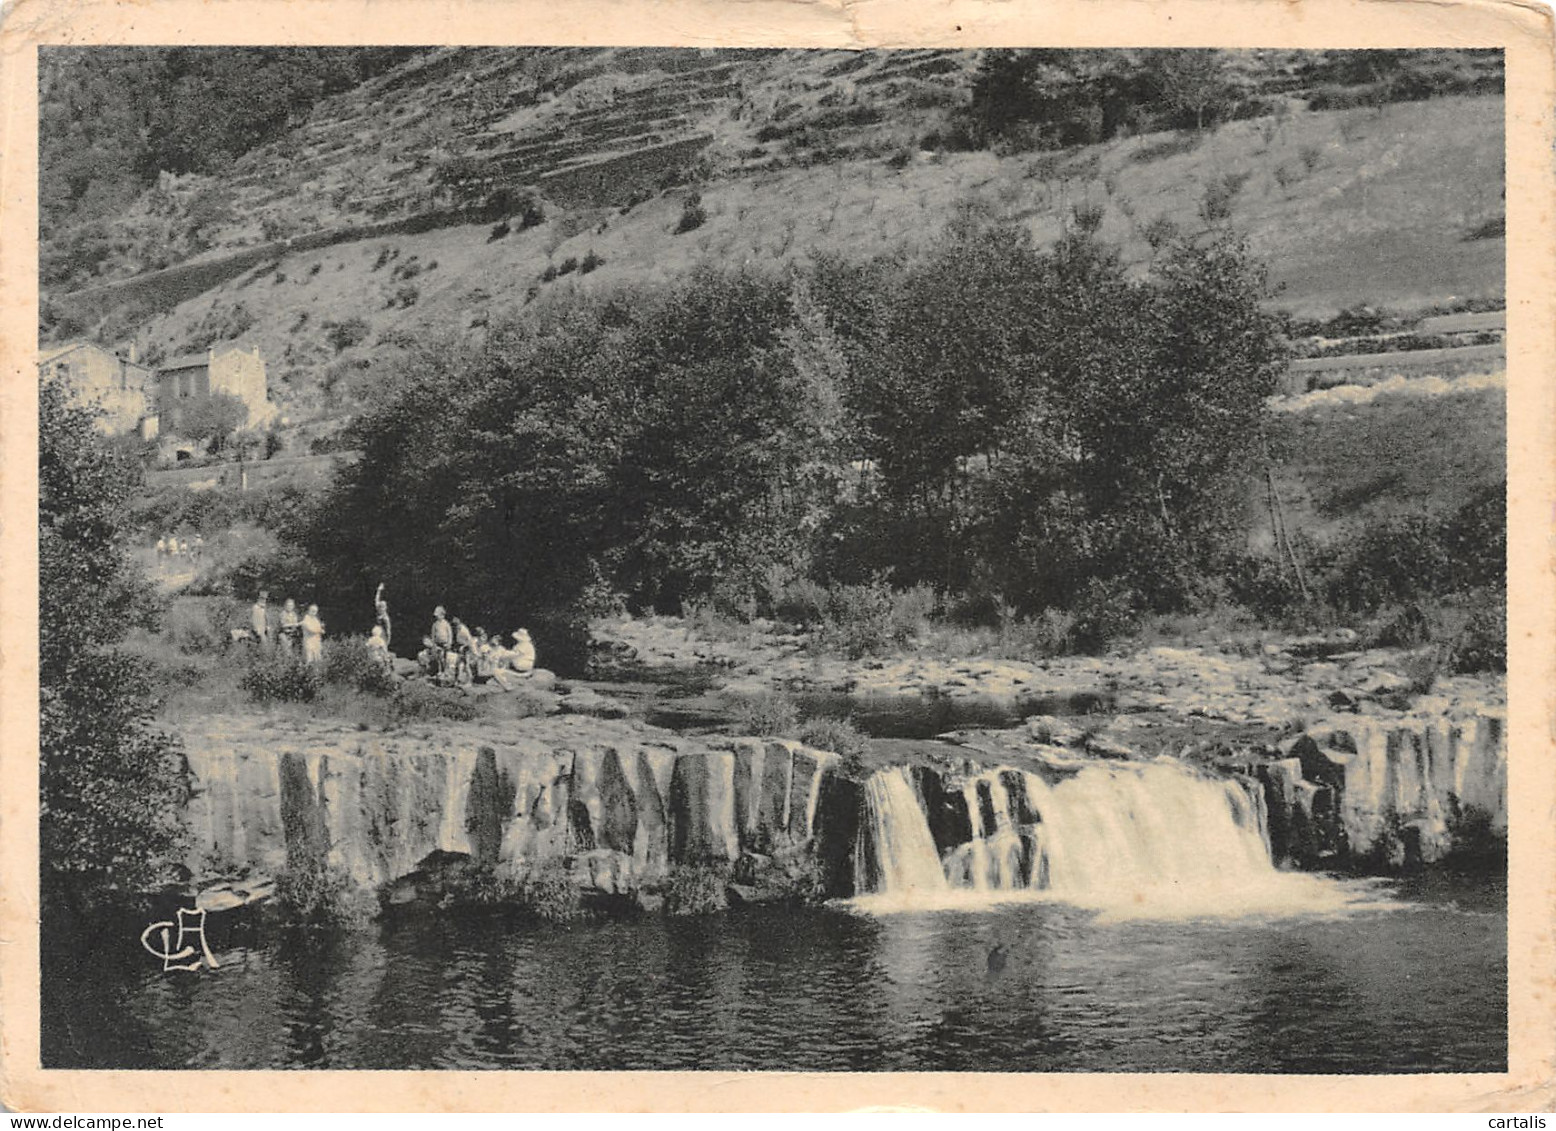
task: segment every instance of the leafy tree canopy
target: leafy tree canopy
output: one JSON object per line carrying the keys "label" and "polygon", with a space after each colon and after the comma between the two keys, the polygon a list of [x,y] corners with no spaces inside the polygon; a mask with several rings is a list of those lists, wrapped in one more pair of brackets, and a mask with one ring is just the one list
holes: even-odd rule
{"label": "leafy tree canopy", "polygon": [[181,410],[177,431],[190,439],[211,442],[213,449],[220,449],[234,432],[246,423],[249,409],[241,399],[230,394],[218,392],[192,401]]}
{"label": "leafy tree canopy", "polygon": [[92,427],[90,413],[72,406],[55,382],[40,388],[39,526],[41,857],[46,894],[86,900],[159,882],[181,848],[181,812],[188,790],[176,744],[150,724],[152,703],[136,663],[113,649],[130,627],[146,618],[150,599],[144,582],[132,572],[120,527],[120,514],[141,480],[134,460],[109,448]]}
{"label": "leafy tree canopy", "polygon": [[885,571],[897,582],[965,591],[980,573],[1022,610],[1065,604],[1094,582],[1116,585],[1137,604],[1181,606],[1234,544],[1280,356],[1276,323],[1260,309],[1263,280],[1237,243],[1221,235],[1166,247],[1144,278],[1126,272],[1113,251],[1083,232],[1044,252],[1022,234],[968,220],[955,225],[923,255],[850,263],[826,258],[788,275],[703,271],[661,291],[636,290],[549,307],[493,332],[482,347],[430,346],[403,394],[357,426],[361,457],[293,538],[324,571],[315,588],[367,613],[361,596],[386,579],[404,608],[446,605],[475,622],[502,629],[551,617],[553,657],[567,624],[608,597],[667,610],[716,593],[749,592],[775,573],[847,581]]}

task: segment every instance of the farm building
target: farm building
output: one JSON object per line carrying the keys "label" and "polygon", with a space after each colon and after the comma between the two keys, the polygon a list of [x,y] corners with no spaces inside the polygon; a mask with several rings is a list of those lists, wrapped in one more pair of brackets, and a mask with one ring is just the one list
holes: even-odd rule
{"label": "farm building", "polygon": [[157,382],[154,370],[135,362],[133,349],[127,359],[92,343],[75,342],[43,350],[39,360],[40,377],[57,379],[69,392],[77,404],[99,410],[96,425],[104,433],[115,435],[138,431],[146,438],[154,436],[157,430],[156,392]]}
{"label": "farm building", "polygon": [[268,424],[276,413],[275,406],[269,403],[265,364],[256,347],[227,346],[169,360],[158,368],[158,403],[164,427],[167,431],[177,432],[184,409],[196,400],[220,393],[237,398],[247,407],[247,417],[242,427],[254,427]]}

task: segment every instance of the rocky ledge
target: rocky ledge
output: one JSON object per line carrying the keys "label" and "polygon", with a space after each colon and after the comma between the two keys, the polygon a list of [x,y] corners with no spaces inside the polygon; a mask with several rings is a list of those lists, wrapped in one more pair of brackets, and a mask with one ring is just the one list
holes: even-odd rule
{"label": "rocky ledge", "polygon": [[1498,676],[1438,676],[1432,684],[1430,698],[1417,706],[1411,669],[1426,657],[1399,649],[1362,649],[1354,631],[1197,647],[1148,647],[1126,655],[1060,657],[1041,661],[938,657],[921,651],[888,659],[853,661],[811,654],[806,637],[773,622],[754,621],[748,637],[733,642],[704,639],[684,619],[660,616],[599,623],[595,629],[596,643],[616,656],[652,668],[702,668],[714,673],[722,692],[752,694],[776,691],[841,693],[866,698],[926,695],[1011,702],[1072,698],[1105,701],[1121,712],[1157,711],[1223,721],[1292,727],[1322,715],[1378,708],[1436,713],[1446,704],[1459,713],[1505,707],[1505,679]]}
{"label": "rocky ledge", "polygon": [[1237,783],[1254,802],[1274,858],[1298,867],[1388,871],[1499,843],[1506,833],[1506,716],[1498,709],[1455,710],[1444,700],[1411,712],[1330,713],[1283,737],[1221,739],[1183,732],[1180,721],[1158,716],[1091,719],[1036,718],[1017,730],[960,732],[933,743],[882,745],[862,763],[786,740],[679,735],[638,722],[572,715],[483,724],[448,723],[375,733],[322,722],[215,716],[185,730],[184,741],[195,790],[189,813],[196,840],[192,863],[201,876],[329,870],[357,892],[375,893],[384,906],[417,901],[437,886],[432,863],[457,861],[515,883],[545,873],[591,895],[655,904],[680,869],[708,869],[732,898],[750,901],[853,895],[858,884],[869,809],[864,782],[886,765],[908,763],[942,860],[976,858],[979,838],[1042,819],[1018,784],[1026,773],[1051,779],[1104,763],[1170,762],[1193,774]]}

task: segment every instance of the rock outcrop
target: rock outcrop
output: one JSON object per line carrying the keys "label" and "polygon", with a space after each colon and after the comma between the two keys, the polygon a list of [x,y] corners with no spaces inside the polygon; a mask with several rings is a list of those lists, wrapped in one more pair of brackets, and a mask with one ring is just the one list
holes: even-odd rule
{"label": "rock outcrop", "polygon": [[[963,752],[986,764],[1038,753],[1041,773],[1051,776],[1084,759],[1135,760],[1173,756],[1255,783],[1263,794],[1271,856],[1278,862],[1304,868],[1336,868],[1384,872],[1436,862],[1455,852],[1498,852],[1507,835],[1507,744],[1505,707],[1424,698],[1412,712],[1345,713],[1317,718],[1296,735],[1277,741],[1261,741],[1240,735],[1232,742],[1203,738],[1185,742],[1179,721],[1162,717],[1154,727],[1135,720],[1128,727],[1111,724],[1082,731],[1064,719],[1032,718],[1024,731],[972,732],[951,736]],[[937,841],[964,841],[967,811],[956,788],[927,783],[922,791]]]}
{"label": "rock outcrop", "polygon": [[376,734],[325,726],[227,726],[184,737],[196,792],[190,808],[197,860],[218,868],[247,868],[272,873],[325,864],[359,888],[377,888],[412,873],[433,853],[458,854],[513,878],[562,862],[579,886],[605,894],[625,894],[666,881],[675,865],[739,865],[754,875],[767,859],[815,853],[822,786],[838,758],[791,741],[691,739],[633,724],[576,718],[526,720],[522,736],[500,741],[489,731],[454,724],[408,732]]}
{"label": "rock outcrop", "polygon": [[[561,715],[505,725],[448,724],[380,734],[324,724],[220,720],[184,739],[195,788],[190,811],[198,869],[268,874],[327,867],[357,889],[380,891],[419,874],[429,859],[464,861],[516,882],[558,868],[573,885],[601,896],[640,898],[666,887],[678,868],[712,869],[728,878],[730,898],[744,903],[797,895],[856,895],[858,846],[869,836],[864,789],[840,771],[838,756],[791,741],[682,736],[636,722]],[[1169,761],[1239,784],[1260,811],[1259,826],[1274,861],[1302,867],[1388,871],[1439,860],[1453,851],[1498,845],[1506,835],[1506,715],[1484,708],[1472,713],[1337,715],[1279,743],[1164,755],[1148,724],[1080,730],[1054,719],[1035,720],[1024,730],[962,732],[930,745],[909,776],[935,850],[951,872],[982,876],[990,861],[1031,883],[1036,850],[1005,832],[1038,827],[1045,819],[1033,791],[1045,794],[1089,766]]]}

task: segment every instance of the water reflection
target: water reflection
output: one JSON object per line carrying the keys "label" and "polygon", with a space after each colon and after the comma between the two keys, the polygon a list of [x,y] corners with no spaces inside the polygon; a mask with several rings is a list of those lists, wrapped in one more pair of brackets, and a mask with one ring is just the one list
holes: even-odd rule
{"label": "water reflection", "polygon": [[109,1067],[874,1069],[1330,1072],[1451,1070],[1500,1071],[1506,1066],[1505,917],[1419,902],[1408,910],[1280,921],[1105,922],[1080,909],[1051,903],[1005,905],[976,913],[924,912],[874,918],[829,908],[540,928],[493,920],[420,920],[365,934],[315,937],[283,934],[257,945],[219,951],[221,969],[176,977],[122,964],[78,965],[47,994],[46,1064]]}

